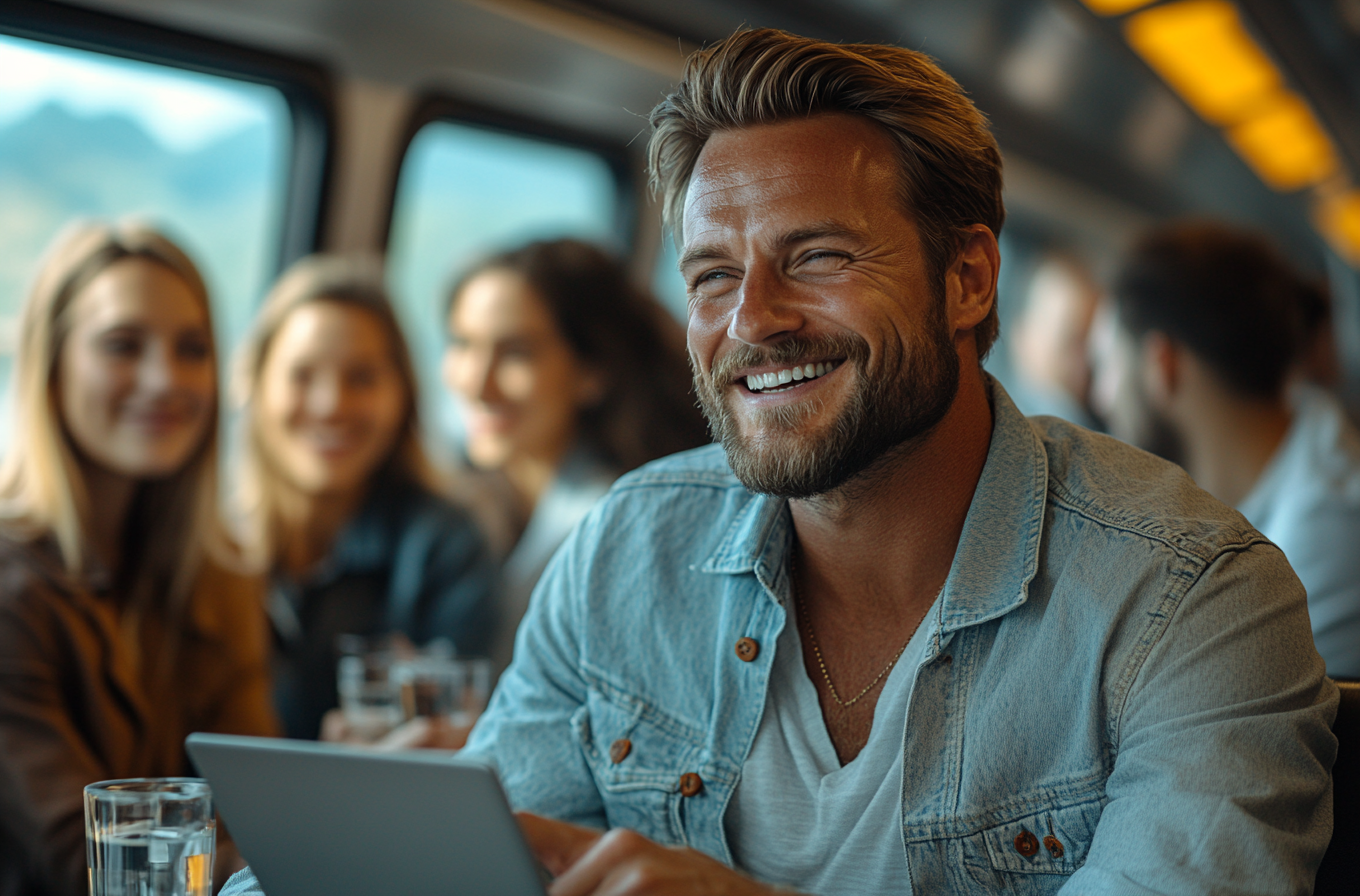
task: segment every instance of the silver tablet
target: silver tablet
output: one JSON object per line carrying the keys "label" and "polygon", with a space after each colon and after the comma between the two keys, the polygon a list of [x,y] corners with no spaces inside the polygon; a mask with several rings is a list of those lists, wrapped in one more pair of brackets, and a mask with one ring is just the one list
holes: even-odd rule
{"label": "silver tablet", "polygon": [[411,896],[544,896],[537,864],[527,847],[493,772],[488,767],[429,750],[382,754],[311,742],[195,733],[185,741],[190,756],[212,788],[219,813],[268,896],[377,896],[388,892]]}

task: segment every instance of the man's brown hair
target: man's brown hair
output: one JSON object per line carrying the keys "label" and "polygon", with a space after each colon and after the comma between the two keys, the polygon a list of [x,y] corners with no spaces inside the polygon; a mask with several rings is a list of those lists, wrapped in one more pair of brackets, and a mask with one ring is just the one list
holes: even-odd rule
{"label": "man's brown hair", "polygon": [[[982,115],[950,76],[922,53],[886,45],[829,43],[770,29],[740,31],[689,58],[680,85],[651,112],[652,134],[648,149],[651,187],[661,197],[666,225],[681,239],[684,197],[698,156],[709,137],[717,131],[804,118],[817,113],[839,112],[862,116],[882,127],[895,144],[901,173],[901,200],[917,224],[931,274],[942,291],[942,277],[959,250],[961,231],[979,222],[999,235],[1004,219],[1001,155]],[[997,337],[998,321],[996,305],[974,331],[980,357],[985,355]]]}

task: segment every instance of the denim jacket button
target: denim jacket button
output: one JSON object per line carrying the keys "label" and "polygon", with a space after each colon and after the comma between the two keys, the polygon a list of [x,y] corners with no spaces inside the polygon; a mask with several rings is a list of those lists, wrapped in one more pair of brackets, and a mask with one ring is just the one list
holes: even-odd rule
{"label": "denim jacket button", "polygon": [[612,763],[617,764],[623,761],[629,754],[631,750],[631,741],[625,737],[614,741],[609,748],[609,756]]}
{"label": "denim jacket button", "polygon": [[695,796],[701,792],[703,788],[703,782],[700,776],[694,773],[685,773],[680,778],[679,784],[680,792],[684,797],[691,797]]}
{"label": "denim jacket button", "polygon": [[752,662],[758,657],[760,649],[760,645],[755,639],[748,637],[742,637],[735,643],[735,651],[738,658],[745,662]]}
{"label": "denim jacket button", "polygon": [[1039,842],[1035,835],[1028,831],[1022,831],[1022,833],[1015,837],[1014,844],[1017,852],[1026,857],[1031,857],[1035,855],[1039,848]]}
{"label": "denim jacket button", "polygon": [[1064,848],[1061,842],[1054,836],[1050,834],[1044,837],[1042,842],[1045,847],[1055,859],[1061,859],[1064,853]]}

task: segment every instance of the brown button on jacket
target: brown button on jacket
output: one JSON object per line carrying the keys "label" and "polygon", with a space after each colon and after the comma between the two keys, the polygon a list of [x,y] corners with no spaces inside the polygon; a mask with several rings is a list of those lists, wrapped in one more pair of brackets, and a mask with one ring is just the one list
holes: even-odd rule
{"label": "brown button on jacket", "polygon": [[[205,562],[181,631],[172,639],[158,617],[144,622],[134,644],[119,628],[116,594],[91,590],[65,573],[54,551],[39,544],[21,544],[0,535],[0,896],[81,896],[87,891],[82,792],[85,784],[104,779],[191,774],[182,741],[192,731],[270,735],[278,733],[269,695],[267,630],[260,583]],[[159,674],[175,641],[178,645],[169,674]]]}

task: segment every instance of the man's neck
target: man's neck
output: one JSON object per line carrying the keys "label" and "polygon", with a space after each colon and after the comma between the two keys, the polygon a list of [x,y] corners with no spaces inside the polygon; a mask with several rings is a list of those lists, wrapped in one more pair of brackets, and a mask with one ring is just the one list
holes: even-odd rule
{"label": "man's neck", "polygon": [[1197,484],[1226,504],[1237,505],[1249,495],[1285,438],[1291,422],[1291,413],[1283,397],[1268,399],[1245,398],[1221,389],[1220,395],[1208,396],[1187,413],[1180,422],[1186,456],[1186,469]]}
{"label": "man's neck", "polygon": [[947,576],[991,442],[992,413],[981,369],[968,364],[961,372],[959,392],[945,416],[923,440],[896,454],[859,479],[832,493],[791,503],[803,579],[817,595],[818,602],[846,620],[883,621],[883,616],[922,611],[935,597]]}

